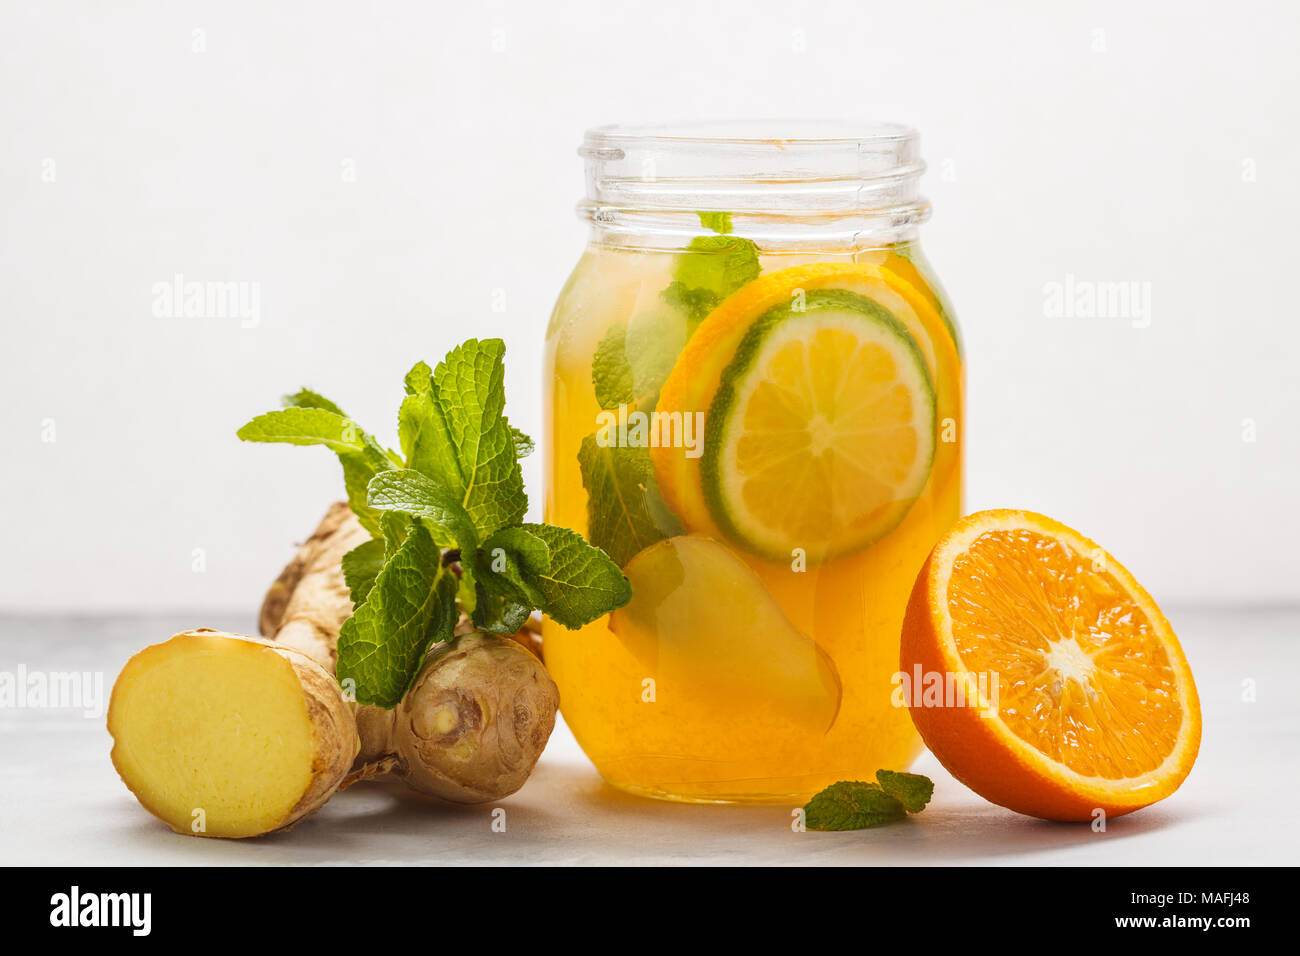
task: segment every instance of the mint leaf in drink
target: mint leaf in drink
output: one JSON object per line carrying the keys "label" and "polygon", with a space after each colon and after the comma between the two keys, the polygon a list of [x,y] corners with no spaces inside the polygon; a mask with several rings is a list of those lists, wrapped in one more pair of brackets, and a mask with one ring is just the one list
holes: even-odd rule
{"label": "mint leaf in drink", "polygon": [[728,234],[732,232],[732,224],[731,213],[723,211],[700,211],[697,215],[703,227],[719,234]]}
{"label": "mint leaf in drink", "polygon": [[855,781],[842,781],[829,786],[812,798],[805,807],[805,827],[814,830],[840,831],[870,828],[903,819],[908,815],[902,804],[875,784]]}
{"label": "mint leaf in drink", "polygon": [[626,323],[619,323],[607,330],[598,343],[592,358],[592,381],[597,401],[602,409],[615,409],[621,404],[630,404],[635,396],[633,371],[628,357],[625,343],[627,328]]}
{"label": "mint leaf in drink", "polygon": [[394,708],[401,700],[432,644],[451,639],[458,616],[455,575],[442,564],[440,550],[423,524],[414,523],[398,549],[379,572],[367,598],[341,627],[338,645],[337,676],[341,682],[350,682],[359,703]]}
{"label": "mint leaf in drink", "polygon": [[354,605],[360,605],[364,602],[385,562],[386,556],[385,540],[378,538],[372,538],[344,554],[341,562],[345,583],[349,589],[350,597]]}
{"label": "mint leaf in drink", "polygon": [[680,524],[664,502],[658,487],[649,450],[642,447],[601,446],[594,434],[583,439],[578,456],[582,480],[588,496],[588,534],[593,545],[604,550],[619,567],[625,566],[635,554],[658,541],[682,532]]}
{"label": "mint leaf in drink", "polygon": [[580,535],[568,529],[542,524],[526,524],[521,527],[543,541],[549,550],[549,567],[542,573],[527,572],[526,576],[542,595],[541,611],[568,629],[577,629],[627,603],[632,595],[631,585],[616,565],[604,551],[587,543]]}
{"label": "mint leaf in drink", "polygon": [[674,281],[660,293],[661,300],[680,311],[687,318],[691,332],[721,301],[717,294],[707,289],[690,288],[680,281]]}
{"label": "mint leaf in drink", "polygon": [[323,445],[336,453],[342,466],[349,504],[363,526],[373,534],[378,533],[378,518],[374,511],[367,507],[365,490],[371,478],[380,472],[400,466],[400,461],[351,420],[338,412],[324,408],[295,406],[257,416],[238,430],[237,437],[247,441],[283,443],[299,445]]}
{"label": "mint leaf in drink", "polygon": [[760,274],[758,248],[749,240],[729,235],[733,226],[730,212],[697,212],[701,224],[718,235],[695,237],[675,259],[673,281],[660,294],[661,308],[646,310],[609,329],[597,345],[592,361],[592,379],[598,403],[607,410],[635,402],[649,412],[683,345],[701,321],[726,297]]}
{"label": "mint leaf in drink", "polygon": [[720,301],[759,275],[761,270],[757,248],[751,240],[729,235],[700,236],[691,240],[685,251],[677,255],[673,281],[678,282],[687,290],[699,290],[710,293]]}
{"label": "mint leaf in drink", "polygon": [[922,775],[884,770],[878,770],[876,774],[877,781],[882,791],[897,799],[909,813],[917,813],[924,809],[933,795],[934,785],[930,779]]}
{"label": "mint leaf in drink", "polygon": [[620,405],[636,404],[648,412],[655,404],[659,390],[669,375],[690,332],[689,319],[681,309],[662,304],[654,308],[638,313],[627,322],[610,327],[598,344],[592,360],[592,380],[598,403],[605,409],[615,409]]}

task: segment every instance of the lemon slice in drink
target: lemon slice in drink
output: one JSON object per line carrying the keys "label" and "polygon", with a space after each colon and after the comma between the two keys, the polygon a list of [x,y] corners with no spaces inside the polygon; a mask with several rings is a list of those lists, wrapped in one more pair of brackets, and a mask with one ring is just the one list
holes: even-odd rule
{"label": "lemon slice in drink", "polygon": [[895,528],[926,484],[935,450],[935,391],[925,356],[907,326],[877,299],[843,288],[810,289],[753,317],[721,375],[707,413],[706,435],[700,468],[701,488],[711,518],[728,538],[755,553],[787,561],[797,547],[811,560],[822,560],[867,546]]}

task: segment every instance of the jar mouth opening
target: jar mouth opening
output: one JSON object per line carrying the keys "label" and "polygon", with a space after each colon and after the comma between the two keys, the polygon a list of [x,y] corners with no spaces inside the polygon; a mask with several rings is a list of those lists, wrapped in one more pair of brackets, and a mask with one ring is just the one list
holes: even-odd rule
{"label": "jar mouth opening", "polygon": [[757,151],[814,150],[833,151],[851,148],[854,152],[873,146],[884,146],[916,141],[919,137],[913,128],[899,123],[872,121],[787,119],[770,120],[693,121],[642,125],[609,124],[588,129],[578,153],[586,158],[593,153],[629,147],[642,148],[658,144],[664,147],[684,146],[751,149]]}
{"label": "jar mouth opening", "polygon": [[699,231],[698,211],[721,211],[734,214],[737,231],[753,238],[785,243],[793,232],[803,231],[813,240],[837,235],[855,242],[866,236],[903,235],[928,217],[929,206],[918,190],[924,168],[916,130],[899,123],[849,120],[738,120],[734,121],[600,126],[587,131],[579,152],[586,165],[586,196],[577,209],[607,235],[636,232],[683,236]]}

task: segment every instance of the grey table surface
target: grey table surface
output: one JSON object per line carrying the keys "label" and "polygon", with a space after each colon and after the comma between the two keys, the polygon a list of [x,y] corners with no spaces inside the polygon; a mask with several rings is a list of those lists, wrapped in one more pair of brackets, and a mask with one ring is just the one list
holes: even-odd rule
{"label": "grey table surface", "polygon": [[35,707],[31,699],[5,699],[0,711],[0,863],[49,865],[698,864],[922,865],[1295,864],[1300,858],[1300,828],[1292,804],[1300,787],[1300,697],[1291,684],[1300,668],[1300,609],[1172,609],[1169,613],[1193,666],[1202,700],[1205,732],[1198,764],[1179,792],[1160,804],[1109,822],[1104,833],[1086,826],[1036,821],[989,804],[952,779],[927,752],[913,768],[936,780],[935,796],[927,811],[903,824],[849,833],[795,833],[789,807],[680,806],[631,797],[605,785],[561,723],[533,776],[520,792],[492,807],[450,808],[425,801],[397,784],[355,786],[289,832],[247,841],[202,840],[174,834],[144,811],[115,776],[102,710],[116,673],[129,654],[189,626],[218,626],[246,632],[253,622],[237,616],[0,617],[0,678],[36,672],[85,672],[101,675],[103,699],[98,709]]}

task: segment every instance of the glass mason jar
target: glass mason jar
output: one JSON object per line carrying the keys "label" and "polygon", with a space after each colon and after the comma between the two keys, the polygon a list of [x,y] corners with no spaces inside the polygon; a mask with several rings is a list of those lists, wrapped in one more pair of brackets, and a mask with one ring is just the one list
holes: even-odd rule
{"label": "glass mason jar", "polygon": [[930,208],[917,187],[923,169],[916,132],[893,124],[830,128],[796,123],[769,131],[727,127],[597,128],[584,138],[587,193],[578,210],[591,222],[590,243],[559,297],[546,334],[545,519],[580,531],[619,563],[634,588],[631,604],[576,632],[545,624],[546,664],[560,687],[563,715],[585,752],[610,784],[643,795],[694,802],[797,802],[838,779],[872,779],[876,769],[906,769],[922,746],[905,709],[894,697],[902,618],[914,579],[937,538],[962,509],[962,357],[952,312],[916,242]]}

